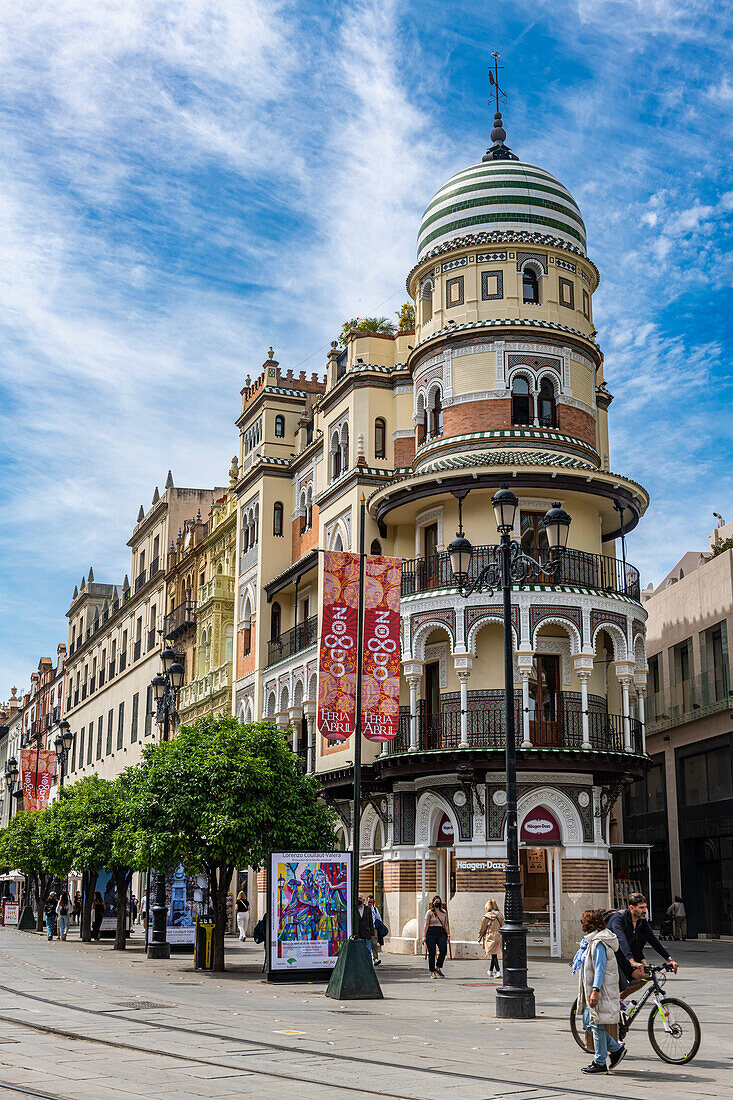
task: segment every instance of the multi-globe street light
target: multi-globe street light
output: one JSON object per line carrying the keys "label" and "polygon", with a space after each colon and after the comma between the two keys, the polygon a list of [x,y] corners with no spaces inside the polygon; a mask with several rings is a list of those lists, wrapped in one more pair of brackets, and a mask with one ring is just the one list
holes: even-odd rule
{"label": "multi-globe street light", "polygon": [[65,719],[59,723],[59,735],[55,738],[54,745],[56,756],[59,766],[59,790],[63,787],[64,776],[69,754],[75,738],[75,734],[71,731],[69,722]]}
{"label": "multi-globe street light", "polygon": [[505,876],[505,923],[502,928],[503,958],[503,983],[496,993],[496,1016],[506,1018],[535,1018],[534,992],[527,984],[527,930],[524,925],[519,856],[517,816],[516,753],[511,608],[512,584],[520,588],[530,572],[551,577],[559,570],[558,552],[566,547],[571,518],[558,502],[553,504],[541,521],[541,528],[545,531],[552,560],[544,565],[522,552],[520,544],[511,538],[518,502],[514,493],[505,485],[491,499],[500,540],[498,558],[491,561],[470,578],[473,548],[462,529],[462,501],[465,493],[457,494],[459,503],[459,530],[448,548],[452,572],[461,593],[466,598],[477,590],[492,594],[500,589],[503,597],[503,631],[505,678],[505,741],[507,858]]}
{"label": "multi-globe street light", "polygon": [[[183,684],[185,672],[184,667],[178,659],[178,653],[169,647],[161,653],[162,669],[154,677],[152,681],[153,692],[156,703],[156,721],[162,728],[162,739],[167,742],[170,738],[171,726],[175,722],[177,695]],[[152,959],[165,959],[170,957],[170,946],[166,939],[166,921],[167,913],[165,872],[156,872],[155,900],[152,909],[152,928],[150,941],[147,948],[147,958]]]}

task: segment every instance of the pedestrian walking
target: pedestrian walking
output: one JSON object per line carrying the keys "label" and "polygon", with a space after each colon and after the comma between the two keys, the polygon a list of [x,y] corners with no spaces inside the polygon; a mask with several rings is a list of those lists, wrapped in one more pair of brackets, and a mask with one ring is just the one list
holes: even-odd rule
{"label": "pedestrian walking", "polygon": [[59,939],[66,940],[70,921],[70,901],[68,893],[65,889],[61,894],[56,909],[56,914],[58,922],[58,931]]}
{"label": "pedestrian walking", "polygon": [[673,938],[676,940],[686,940],[687,926],[685,907],[680,896],[675,896],[673,903],[668,907],[667,914],[672,919],[673,929]]}
{"label": "pedestrian walking", "polygon": [[365,897],[363,893],[359,893],[358,900],[356,937],[363,939],[366,943],[367,947],[371,954],[371,943],[374,932],[374,923],[371,909],[366,903]]}
{"label": "pedestrian walking", "polygon": [[367,905],[371,911],[374,930],[370,941],[372,958],[374,966],[380,965],[379,950],[383,943],[383,936],[380,935],[379,926],[384,926],[380,913],[376,904],[374,896],[371,893],[366,900]]}
{"label": "pedestrian walking", "polygon": [[584,936],[580,946],[580,964],[578,968],[578,1011],[582,1010],[584,1027],[593,1036],[594,1050],[594,1060],[581,1071],[588,1074],[608,1073],[606,1062],[610,1050],[610,1069],[614,1070],[626,1053],[626,1047],[608,1034],[607,1025],[618,1024],[620,1013],[618,967],[616,956],[619,946],[618,938],[605,924],[603,910],[584,910],[581,923]]}
{"label": "pedestrian walking", "polygon": [[47,937],[49,941],[53,940],[56,927],[56,922],[57,916],[56,912],[57,908],[57,896],[55,891],[51,891],[48,896],[47,900],[44,907],[44,913],[47,933]]}
{"label": "pedestrian walking", "polygon": [[136,897],[134,893],[132,893],[130,902],[131,908],[131,923],[133,924],[137,921],[138,907],[138,902]]}
{"label": "pedestrian walking", "polygon": [[72,908],[71,921],[72,924],[79,924],[81,919],[82,901],[81,894],[78,890],[75,894]]}
{"label": "pedestrian walking", "polygon": [[435,895],[430,904],[425,919],[422,941],[427,948],[430,978],[445,977],[442,968],[447,953],[450,936],[450,927],[448,913],[439,895]]}
{"label": "pedestrian walking", "polygon": [[93,920],[91,932],[91,937],[94,941],[100,939],[101,926],[105,910],[105,904],[100,892],[96,891],[94,897],[92,905],[93,913]]}
{"label": "pedestrian walking", "polygon": [[246,941],[249,926],[250,916],[250,904],[243,889],[240,891],[236,899],[236,920],[239,933],[239,940],[243,942]]}
{"label": "pedestrian walking", "polygon": [[486,957],[491,959],[488,975],[495,973],[500,974],[499,956],[502,952],[501,928],[504,922],[504,918],[495,899],[489,899],[485,905],[485,912],[481,922],[478,939],[483,945]]}
{"label": "pedestrian walking", "polygon": [[147,897],[148,896],[144,893],[140,900],[139,909],[138,923],[142,923],[145,928],[146,923]]}

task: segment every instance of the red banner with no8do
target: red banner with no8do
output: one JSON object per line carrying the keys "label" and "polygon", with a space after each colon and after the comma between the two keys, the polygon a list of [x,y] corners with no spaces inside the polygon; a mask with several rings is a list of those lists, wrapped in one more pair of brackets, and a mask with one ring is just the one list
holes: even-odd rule
{"label": "red banner with no8do", "polygon": [[54,751],[32,748],[23,748],[21,752],[21,778],[24,802],[24,809],[34,811],[44,809],[47,805],[53,778],[56,757]]}
{"label": "red banner with no8do", "polygon": [[324,592],[319,660],[319,679],[317,724],[319,731],[327,740],[335,742],[347,740],[354,731],[358,624],[359,555],[338,551],[325,551],[324,556]]}
{"label": "red banner with no8do", "polygon": [[364,641],[362,685],[362,731],[365,738],[374,742],[384,742],[392,739],[397,735],[399,717],[400,629],[401,559],[367,556],[365,582]]}

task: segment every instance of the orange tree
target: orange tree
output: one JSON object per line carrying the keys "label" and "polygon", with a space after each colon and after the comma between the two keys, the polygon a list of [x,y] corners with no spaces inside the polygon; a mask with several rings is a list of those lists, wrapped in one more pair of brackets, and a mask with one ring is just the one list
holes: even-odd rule
{"label": "orange tree", "polygon": [[142,762],[125,773],[131,793],[131,823],[137,834],[138,860],[162,872],[182,864],[188,874],[206,872],[215,917],[213,970],[225,970],[224,939],[227,921],[227,897],[235,868],[263,866],[271,850],[332,850],[335,844],[334,815],[319,799],[319,786],[313,777],[304,775],[283,734],[271,723],[244,725],[230,715],[205,716],[189,726],[182,726],[173,740],[145,746]]}

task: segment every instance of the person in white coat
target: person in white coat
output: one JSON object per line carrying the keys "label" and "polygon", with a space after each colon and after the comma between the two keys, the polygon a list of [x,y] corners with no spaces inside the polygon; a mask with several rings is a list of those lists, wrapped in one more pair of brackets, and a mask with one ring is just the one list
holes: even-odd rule
{"label": "person in white coat", "polygon": [[583,1072],[588,1074],[607,1073],[606,1059],[610,1051],[610,1069],[614,1070],[626,1053],[625,1045],[618,1042],[607,1033],[606,1025],[618,1023],[620,1012],[618,969],[616,958],[618,940],[615,934],[606,927],[602,910],[586,910],[582,916],[582,929],[585,937],[581,944],[581,964],[578,971],[578,1012],[582,1011],[584,1028],[592,1034],[594,1045],[594,1060],[589,1066],[583,1067]]}

